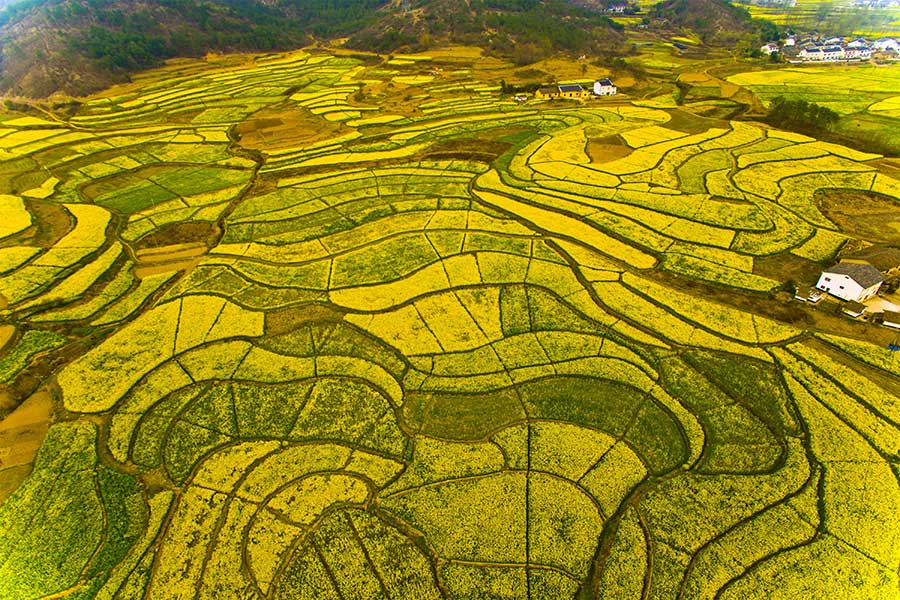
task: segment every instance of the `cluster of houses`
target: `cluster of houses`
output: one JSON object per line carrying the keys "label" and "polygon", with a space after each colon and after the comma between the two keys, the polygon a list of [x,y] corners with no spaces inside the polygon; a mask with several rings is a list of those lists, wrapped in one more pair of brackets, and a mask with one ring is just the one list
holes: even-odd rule
{"label": "cluster of houses", "polygon": [[[861,317],[868,309],[865,303],[877,295],[886,280],[881,270],[865,260],[847,259],[821,272],[815,287],[798,288],[795,294],[796,299],[806,302],[817,303],[828,294],[843,301],[842,312],[853,318]],[[876,316],[886,326],[900,328],[900,312],[892,310],[884,310]],[[894,251],[890,256],[876,256],[876,258],[887,258],[891,266],[898,261],[898,251]]]}
{"label": "cluster of houses", "polygon": [[542,99],[568,98],[579,99],[584,99],[592,97],[607,96],[612,96],[617,94],[617,88],[608,77],[600,80],[595,81],[592,88],[587,88],[579,84],[568,84],[553,86],[542,87],[535,91],[535,98]]}
{"label": "cluster of houses", "polygon": [[873,41],[862,38],[848,40],[843,37],[832,37],[827,39],[808,37],[789,37],[781,43],[770,42],[762,46],[760,50],[763,54],[770,55],[774,53],[782,53],[791,63],[818,62],[843,62],[866,61],[872,58],[875,53],[896,54],[900,53],[900,40],[893,38],[883,38]]}

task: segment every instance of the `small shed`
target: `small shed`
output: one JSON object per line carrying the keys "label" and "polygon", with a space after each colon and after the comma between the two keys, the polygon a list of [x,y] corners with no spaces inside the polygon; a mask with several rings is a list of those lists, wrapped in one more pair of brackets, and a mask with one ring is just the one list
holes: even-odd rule
{"label": "small shed", "polygon": [[798,287],[793,298],[805,302],[817,303],[824,297],[824,293],[814,287]]}
{"label": "small shed", "polygon": [[855,301],[849,301],[843,306],[842,311],[845,314],[854,318],[858,318],[864,314],[866,310],[866,306],[859,302]]}
{"label": "small shed", "polygon": [[882,324],[887,327],[895,328],[896,329],[900,329],[900,312],[894,311],[885,310],[882,314]]}

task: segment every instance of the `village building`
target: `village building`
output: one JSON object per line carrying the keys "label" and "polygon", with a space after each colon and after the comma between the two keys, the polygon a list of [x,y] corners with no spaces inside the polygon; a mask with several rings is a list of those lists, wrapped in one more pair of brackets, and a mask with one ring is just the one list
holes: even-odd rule
{"label": "village building", "polygon": [[567,98],[582,98],[588,95],[588,91],[583,88],[580,84],[567,84],[558,86],[560,97]]}
{"label": "village building", "polygon": [[787,37],[789,38],[785,39],[783,43],[785,47],[791,46],[795,46],[796,44],[796,39],[793,37]]}
{"label": "village building", "polygon": [[894,38],[880,38],[873,43],[874,50],[886,52],[900,52],[900,41]]}
{"label": "village building", "polygon": [[617,91],[617,88],[608,77],[594,82],[593,88],[593,94],[597,96],[607,96],[616,95]]}
{"label": "village building", "polygon": [[576,98],[580,99],[586,97],[591,93],[579,84],[565,84],[556,86],[548,86],[540,88],[535,92],[535,98],[547,98],[551,99],[558,98]]}
{"label": "village building", "polygon": [[868,47],[849,48],[851,47],[844,48],[844,58],[850,60],[868,60],[872,55],[872,50]]}
{"label": "village building", "polygon": [[760,47],[760,52],[766,55],[770,55],[780,51],[780,47],[775,42],[770,42]]}
{"label": "village building", "polygon": [[900,329],[900,312],[894,311],[885,310],[882,314],[882,324],[887,327],[895,328],[896,329]]}
{"label": "village building", "polygon": [[842,262],[822,272],[818,282],[816,288],[848,302],[862,302],[872,297],[877,293],[885,279],[881,272],[870,264]]}
{"label": "village building", "polygon": [[866,306],[859,302],[855,301],[850,301],[845,304],[842,308],[842,312],[850,317],[857,318],[863,315],[866,311]]}
{"label": "village building", "polygon": [[798,287],[794,295],[794,298],[803,302],[818,303],[824,296],[824,292],[813,287]]}
{"label": "village building", "polygon": [[835,61],[844,58],[844,49],[840,46],[827,46],[822,49],[822,60],[829,61]]}
{"label": "village building", "polygon": [[815,47],[803,47],[800,52],[799,55],[802,59],[812,61],[819,61],[824,60],[824,56],[821,48]]}

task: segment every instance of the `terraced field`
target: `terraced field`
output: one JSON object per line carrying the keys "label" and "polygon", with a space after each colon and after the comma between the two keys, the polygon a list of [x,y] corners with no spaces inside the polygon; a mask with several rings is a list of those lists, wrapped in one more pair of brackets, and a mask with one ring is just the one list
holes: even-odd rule
{"label": "terraced field", "polygon": [[745,6],[753,17],[767,20],[782,26],[790,27],[798,31],[826,30],[841,34],[863,36],[874,38],[896,36],[900,29],[900,13],[895,6],[877,8],[869,6],[856,5],[850,2],[833,2],[825,3],[814,0],[799,0],[791,5],[769,5],[747,4]]}
{"label": "terraced field", "polygon": [[0,289],[5,325],[0,328],[0,376],[9,409],[36,390],[50,398],[52,415],[36,458],[0,446],[4,477],[17,488],[0,503],[0,598],[411,598],[791,598],[894,599],[900,565],[900,375],[878,346],[790,320],[768,294],[784,282],[765,266],[775,261],[811,266],[830,259],[849,237],[821,212],[815,193],[830,189],[866,190],[900,201],[900,185],[878,156],[750,123],[688,119],[679,111],[621,99],[518,105],[498,97],[496,88],[416,56],[374,65],[344,56],[298,54],[178,64],[92,99],[68,120],[7,115],[0,125]]}
{"label": "terraced field", "polygon": [[820,66],[804,65],[788,68],[740,73],[727,78],[728,82],[748,89],[767,106],[775,98],[779,96],[793,100],[804,100],[833,110],[841,117],[836,126],[837,133],[873,144],[880,148],[893,149],[895,156],[900,146],[897,141],[900,134],[900,68],[896,65],[885,66],[863,65],[830,65]]}

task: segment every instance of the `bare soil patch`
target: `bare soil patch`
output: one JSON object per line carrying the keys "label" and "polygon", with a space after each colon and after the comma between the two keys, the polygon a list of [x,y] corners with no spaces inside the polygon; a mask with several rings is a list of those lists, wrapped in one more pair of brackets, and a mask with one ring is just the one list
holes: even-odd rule
{"label": "bare soil patch", "polygon": [[43,442],[50,425],[53,411],[51,394],[45,389],[32,395],[15,410],[0,422],[0,504],[21,484],[30,472],[38,450]]}
{"label": "bare soil patch", "polygon": [[896,158],[884,158],[868,162],[873,166],[883,173],[892,177],[900,179],[900,159]]}
{"label": "bare soil patch", "polygon": [[142,278],[161,273],[193,269],[208,250],[207,244],[199,243],[190,243],[188,244],[179,244],[139,251],[136,253],[137,265],[134,272],[137,277]]}
{"label": "bare soil patch", "polygon": [[431,159],[450,159],[477,160],[487,162],[491,162],[507,151],[511,147],[510,143],[501,141],[478,139],[461,139],[459,140],[450,140],[436,143],[431,146],[424,157]]}
{"label": "bare soil patch", "polygon": [[15,327],[12,325],[0,325],[0,349],[1,351],[12,338],[15,332]]}
{"label": "bare soil patch", "polygon": [[900,244],[900,204],[893,198],[873,192],[866,192],[855,190],[828,189],[816,192],[815,199],[817,205],[823,213],[847,234],[874,242],[881,242],[894,245]]}
{"label": "bare soil patch", "polygon": [[55,203],[31,200],[26,202],[27,208],[32,215],[32,226],[0,243],[0,246],[16,245],[21,244],[45,248],[51,247],[74,228],[74,221],[64,207]]}
{"label": "bare soil patch", "polygon": [[626,157],[634,150],[626,145],[620,136],[615,135],[602,138],[592,139],[588,141],[586,149],[592,163],[603,163]]}
{"label": "bare soil patch", "polygon": [[281,107],[265,108],[234,127],[234,133],[243,147],[262,151],[298,147],[339,136],[343,126],[339,123],[331,122],[304,109],[299,109],[295,106],[289,107]]}
{"label": "bare soil patch", "polygon": [[310,304],[305,306],[292,307],[281,310],[266,313],[265,322],[265,335],[272,336],[290,332],[307,323],[328,322],[336,322],[343,319],[344,313],[337,310],[331,305]]}
{"label": "bare soil patch", "polygon": [[789,252],[785,252],[776,255],[755,257],[753,273],[783,282],[792,281],[799,285],[813,285],[817,280],[821,270],[821,265],[807,259],[799,257]]}
{"label": "bare soil patch", "polygon": [[199,264],[201,257],[177,261],[160,263],[144,266],[139,266],[134,269],[134,275],[140,279],[163,273],[178,271],[190,271]]}
{"label": "bare soil patch", "polygon": [[84,185],[79,191],[84,198],[92,201],[101,196],[106,194],[144,183],[150,177],[165,172],[169,167],[157,165],[147,166],[136,170],[112,175]]}
{"label": "bare soil patch", "polygon": [[216,222],[196,221],[192,222],[178,223],[163,227],[139,240],[135,247],[137,254],[153,249],[165,248],[171,246],[186,244],[201,244],[207,247],[212,247],[217,243],[221,235],[221,229]]}
{"label": "bare soil patch", "polygon": [[703,133],[714,127],[729,129],[729,124],[727,121],[713,118],[706,118],[681,109],[668,109],[667,111],[671,116],[671,120],[665,124],[665,127],[690,134],[696,134]]}

